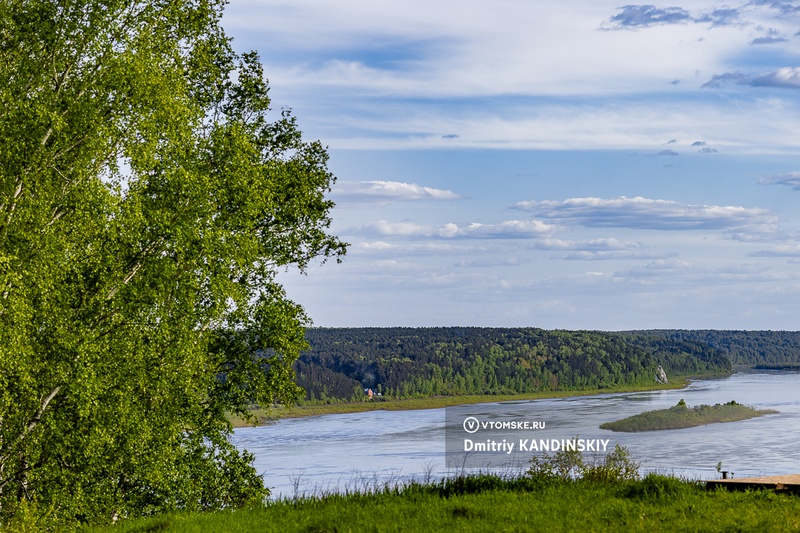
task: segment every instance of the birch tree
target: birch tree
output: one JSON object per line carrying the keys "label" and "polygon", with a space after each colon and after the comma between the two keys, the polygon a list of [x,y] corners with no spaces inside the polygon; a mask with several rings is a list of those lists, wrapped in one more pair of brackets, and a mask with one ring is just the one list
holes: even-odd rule
{"label": "birch tree", "polygon": [[252,403],[292,402],[298,394],[290,366],[304,345],[303,327],[309,319],[274,280],[278,270],[341,257],[346,246],[329,232],[331,203],[326,197],[334,178],[327,168],[327,151],[318,143],[304,140],[291,112],[271,112],[267,85],[257,54],[236,54],[219,24],[224,2],[213,0],[3,0],[0,4],[0,376],[0,524],[27,502],[47,510],[57,521],[103,521],[179,508],[204,509],[241,505],[263,498],[267,492],[248,455],[230,446],[226,412],[245,414]]}

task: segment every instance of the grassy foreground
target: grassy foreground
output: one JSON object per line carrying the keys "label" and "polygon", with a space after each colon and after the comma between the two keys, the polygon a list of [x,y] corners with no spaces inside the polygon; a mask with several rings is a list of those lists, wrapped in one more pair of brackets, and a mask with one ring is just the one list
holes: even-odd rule
{"label": "grassy foreground", "polygon": [[342,414],[362,412],[374,410],[410,410],[444,408],[449,406],[493,402],[519,401],[603,394],[638,392],[658,390],[679,389],[687,386],[689,378],[678,378],[673,383],[618,387],[612,388],[553,391],[519,394],[468,395],[446,396],[439,396],[420,398],[390,399],[383,398],[356,402],[344,402],[325,404],[299,404],[288,408],[280,406],[269,409],[254,409],[255,424],[234,415],[228,417],[234,427],[244,427],[250,425],[262,425],[283,418],[295,418],[333,414]]}
{"label": "grassy foreground", "polygon": [[707,491],[699,484],[652,474],[642,479],[615,483],[563,480],[543,481],[530,478],[504,479],[493,476],[463,478],[426,485],[411,485],[370,494],[331,495],[300,500],[275,502],[259,508],[196,515],[176,514],[120,523],[113,527],[82,530],[86,532],[250,532],[309,532],[324,533],[471,531],[501,532],[682,531],[704,532],[727,531],[800,531],[800,497],[764,492]]}
{"label": "grassy foreground", "polygon": [[678,404],[667,409],[650,411],[612,422],[601,424],[599,428],[622,432],[634,432],[689,428],[707,424],[740,421],[778,412],[774,410],[756,409],[740,404],[734,401],[725,404],[707,405],[699,405],[692,408],[688,407],[683,399]]}

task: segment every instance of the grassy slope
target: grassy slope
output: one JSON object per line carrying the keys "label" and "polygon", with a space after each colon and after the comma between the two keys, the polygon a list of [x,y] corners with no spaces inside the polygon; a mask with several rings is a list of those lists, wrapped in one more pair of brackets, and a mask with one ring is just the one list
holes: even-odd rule
{"label": "grassy slope", "polygon": [[650,411],[612,422],[601,424],[600,428],[614,431],[631,432],[677,429],[693,427],[715,423],[740,421],[778,412],[773,410],[759,410],[740,404],[731,404],[701,405],[690,408],[684,404],[679,404],[667,409]]}
{"label": "grassy slope", "polygon": [[292,532],[375,532],[484,531],[488,532],[561,531],[794,531],[800,530],[800,497],[763,492],[733,493],[722,491],[710,492],[696,485],[658,476],[650,476],[640,481],[604,485],[585,482],[562,481],[537,487],[504,486],[491,483],[447,496],[432,490],[411,490],[368,495],[333,496],[296,502],[277,502],[264,508],[195,515],[171,515],[119,524],[112,528],[90,530],[124,533],[155,531],[182,532],[230,532],[237,531]]}
{"label": "grassy slope", "polygon": [[[484,395],[442,396],[423,398],[389,399],[355,402],[344,402],[340,403],[299,405],[288,408],[259,409],[252,412],[257,420],[256,425],[263,424],[282,418],[296,418],[300,417],[361,412],[373,410],[408,410],[441,408],[454,405],[458,405],[493,402],[518,401],[552,398],[656,390],[676,389],[686,387],[688,379],[678,379],[672,384],[655,384],[651,386],[623,387],[604,389],[549,391],[538,393],[503,395]],[[243,427],[251,424],[237,416],[229,416],[234,427]]]}

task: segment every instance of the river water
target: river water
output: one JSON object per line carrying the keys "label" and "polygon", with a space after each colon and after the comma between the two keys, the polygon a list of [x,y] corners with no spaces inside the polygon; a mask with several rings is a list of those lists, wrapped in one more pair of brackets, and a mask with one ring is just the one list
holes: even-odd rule
{"label": "river water", "polygon": [[[587,396],[504,403],[492,403],[441,409],[406,411],[377,411],[282,420],[267,426],[236,429],[232,438],[233,444],[255,454],[255,465],[276,497],[291,497],[302,494],[367,490],[412,479],[422,481],[459,473],[458,468],[448,468],[445,453],[445,438],[463,437],[463,429],[452,422],[454,414],[485,420],[522,420],[543,422],[546,428],[507,438],[512,443],[521,438],[607,440],[609,452],[616,444],[627,447],[634,459],[640,463],[642,472],[655,471],[693,479],[711,479],[719,477],[715,468],[719,462],[737,477],[800,473],[800,374],[793,372],[762,372],[746,371],[725,378],[693,381],[687,388],[676,390]],[[619,433],[599,429],[600,424],[643,412],[675,405],[681,398],[689,405],[724,403],[732,400],[761,409],[775,409],[778,413],[738,422],[715,424],[686,429],[633,433]],[[506,471],[524,468],[532,454],[517,450],[510,454],[492,455],[494,470]]]}

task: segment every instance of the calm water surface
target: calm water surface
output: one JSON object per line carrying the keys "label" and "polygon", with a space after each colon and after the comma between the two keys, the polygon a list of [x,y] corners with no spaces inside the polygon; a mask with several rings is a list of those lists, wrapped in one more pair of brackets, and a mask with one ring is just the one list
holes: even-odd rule
{"label": "calm water surface", "polygon": [[[718,461],[738,477],[800,472],[800,374],[795,372],[741,372],[727,378],[697,381],[681,390],[601,395],[469,406],[470,413],[480,418],[496,416],[501,411],[503,418],[546,421],[546,430],[536,434],[537,438],[562,439],[574,437],[610,439],[609,450],[616,444],[626,446],[645,471],[656,471],[694,478],[715,478]],[[410,479],[422,480],[458,473],[445,467],[445,409],[408,411],[382,411],[281,420],[273,425],[236,429],[232,440],[234,444],[255,454],[255,465],[276,497],[327,491],[363,490]],[[618,433],[598,429],[601,423],[676,404],[682,398],[690,405],[724,403],[732,400],[759,408],[776,409],[779,413],[745,421],[710,425],[686,429],[636,433]],[[514,454],[508,465],[524,465],[531,454]]]}

